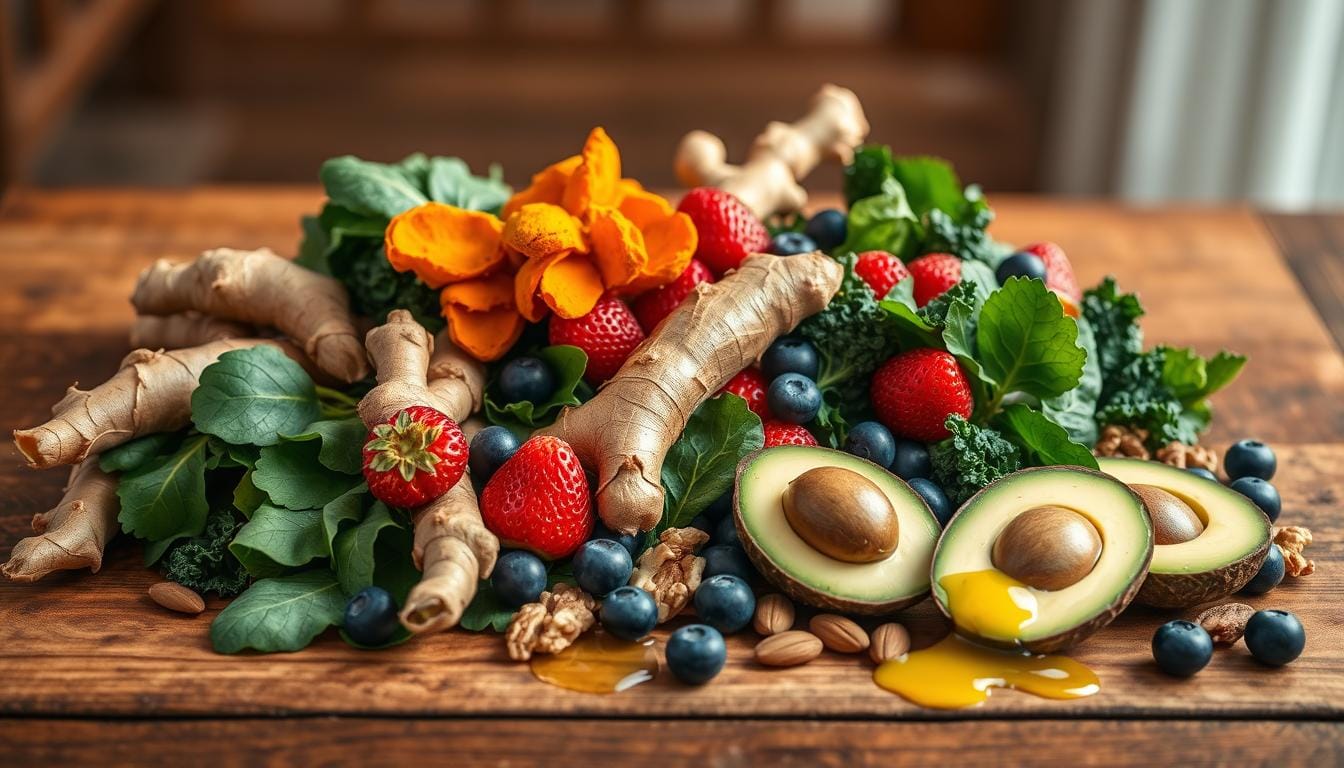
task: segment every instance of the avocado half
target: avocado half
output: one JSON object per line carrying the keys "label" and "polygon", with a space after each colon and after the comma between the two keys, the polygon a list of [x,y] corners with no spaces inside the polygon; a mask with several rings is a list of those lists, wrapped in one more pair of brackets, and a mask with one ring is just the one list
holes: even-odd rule
{"label": "avocado half", "polygon": [[1158,487],[1185,501],[1205,524],[1204,532],[1187,542],[1155,546],[1149,573],[1136,599],[1141,604],[1164,608],[1189,607],[1216,600],[1236,592],[1253,578],[1262,565],[1271,542],[1271,525],[1264,513],[1247,498],[1216,482],[1159,462],[1122,458],[1101,458],[1099,462],[1101,470],[1127,484],[1144,484]]}
{"label": "avocado half", "polygon": [[[825,610],[851,614],[872,615],[887,614],[921,601],[929,592],[929,565],[941,527],[921,497],[902,480],[874,463],[837,450],[806,446],[778,446],[757,451],[745,457],[738,466],[734,500],[734,519],[743,546],[756,569],[774,585],[797,602]],[[835,559],[814,548],[796,533],[785,515],[782,496],[789,483],[807,471],[822,467],[840,467],[863,475],[881,489],[896,512],[899,530],[896,548],[889,556],[873,562],[855,563]]]}
{"label": "avocado half", "polygon": [[[1017,471],[991,484],[967,501],[949,522],[935,551],[932,568],[932,594],[940,610],[956,625],[958,632],[984,644],[1047,653],[1070,647],[1110,623],[1133,600],[1148,569],[1153,550],[1152,524],[1138,496],[1128,486],[1103,473],[1076,467],[1052,466]],[[1038,618],[1012,638],[981,637],[961,626],[948,608],[948,596],[940,581],[948,575],[996,569],[991,552],[1000,533],[1021,513],[1042,506],[1059,506],[1075,511],[1091,521],[1102,539],[1102,550],[1090,572],[1072,585],[1051,592],[1023,585],[1037,600]]]}

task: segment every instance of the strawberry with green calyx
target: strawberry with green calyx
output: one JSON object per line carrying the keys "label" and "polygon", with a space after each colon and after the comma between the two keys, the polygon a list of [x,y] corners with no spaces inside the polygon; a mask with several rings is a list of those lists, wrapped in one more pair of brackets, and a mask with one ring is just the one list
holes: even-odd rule
{"label": "strawberry with green calyx", "polygon": [[468,444],[458,424],[441,412],[428,406],[413,406],[402,410],[385,423],[376,425],[370,432],[363,449],[363,473],[373,497],[395,507],[410,508],[421,506],[443,495],[461,479],[467,464]]}
{"label": "strawberry with green calyx", "polygon": [[568,557],[589,537],[595,524],[590,488],[586,475],[573,449],[567,442],[553,436],[535,436],[526,441],[492,476],[481,493],[480,508],[485,526],[508,546],[526,549],[548,559]]}

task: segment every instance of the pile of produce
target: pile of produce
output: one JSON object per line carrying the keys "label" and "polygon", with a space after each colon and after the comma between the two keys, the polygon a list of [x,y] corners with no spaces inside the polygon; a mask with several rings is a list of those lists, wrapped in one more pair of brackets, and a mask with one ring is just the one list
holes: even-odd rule
{"label": "pile of produce", "polygon": [[[577,153],[537,172],[523,190],[510,190],[497,167],[481,178],[458,159],[415,155],[393,165],[336,157],[320,170],[328,201],[305,221],[298,259],[218,248],[187,264],[154,263],[134,287],[133,351],[110,380],[86,392],[72,388],[47,423],[13,433],[32,467],[74,466],[64,497],[15,548],[2,573],[23,582],[60,570],[100,567],[105,546],[119,530],[143,542],[146,564],[164,574],[154,598],[173,610],[203,611],[202,594],[237,597],[214,618],[209,635],[218,652],[299,650],[333,626],[354,646],[381,647],[452,626],[502,632],[512,659],[561,654],[599,622],[607,634],[633,643],[693,605],[700,622],[676,630],[666,645],[667,666],[682,681],[704,683],[723,665],[723,635],[754,625],[762,664],[796,665],[830,648],[893,663],[909,650],[909,635],[895,622],[868,632],[850,616],[885,616],[931,595],[965,637],[1044,653],[1065,648],[1104,626],[1133,599],[1164,606],[1197,606],[1310,569],[1305,528],[1270,530],[1278,511],[1271,450],[1249,441],[1228,453],[1229,490],[1216,480],[1217,456],[1198,442],[1213,416],[1207,398],[1234,379],[1246,359],[1158,345],[1144,348],[1141,302],[1110,279],[1083,291],[1062,248],[1048,241],[1017,247],[991,238],[989,203],[942,161],[863,144],[869,128],[853,93],[827,85],[795,124],[771,123],[741,165],[728,165],[722,141],[698,131],[682,140],[675,167],[690,189],[676,205],[622,175],[618,146],[596,127]],[[798,182],[826,157],[843,162],[846,209],[802,214],[807,196]],[[1006,585],[1040,592],[1041,620],[1009,625],[987,608]],[[1154,643],[1187,649],[1185,628],[1163,628]],[[822,611],[796,631],[794,602]]]}

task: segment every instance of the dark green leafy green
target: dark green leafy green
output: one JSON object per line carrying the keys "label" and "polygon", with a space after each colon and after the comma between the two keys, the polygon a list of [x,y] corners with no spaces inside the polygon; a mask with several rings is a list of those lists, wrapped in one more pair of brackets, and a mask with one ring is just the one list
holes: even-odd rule
{"label": "dark green leafy green", "polygon": [[333,566],[343,590],[348,594],[353,594],[373,583],[376,564],[375,544],[384,528],[395,528],[398,524],[385,504],[377,502],[371,508],[362,521],[355,525],[344,528],[336,536],[332,544]]}
{"label": "dark green leafy green", "polygon": [[319,509],[290,510],[263,503],[254,513],[249,521],[241,527],[229,549],[254,577],[265,577],[278,575],[291,568],[304,565],[317,558],[326,556],[328,551],[322,527],[322,513]]}
{"label": "dark green leafy green", "polygon": [[1018,403],[1006,406],[994,421],[995,427],[1009,440],[1020,448],[1027,464],[1032,466],[1071,465],[1097,469],[1098,464],[1089,447],[1073,442],[1065,430],[1046,415],[1023,404]]}
{"label": "dark green leafy green", "polygon": [[587,364],[587,355],[578,347],[567,345],[557,345],[541,348],[532,354],[544,361],[555,376],[556,388],[551,397],[543,403],[534,403],[530,401],[504,402],[495,382],[487,389],[484,400],[486,418],[491,424],[505,426],[522,435],[527,435],[536,429],[551,425],[562,407],[577,405],[582,402],[581,395],[588,394],[582,376]]}
{"label": "dark green leafy green", "polygon": [[992,416],[1007,393],[1021,392],[1040,398],[1058,396],[1076,387],[1082,375],[1086,354],[1077,344],[1078,325],[1064,314],[1058,297],[1046,288],[1042,281],[1012,278],[986,301],[980,313],[976,329],[977,358],[982,378],[994,388],[995,396],[985,411]]}
{"label": "dark green leafy green", "polygon": [[894,160],[889,146],[881,145],[865,145],[856,150],[853,159],[844,169],[843,191],[847,206],[852,207],[860,200],[880,194],[884,183],[894,177]]}
{"label": "dark green leafy green", "polygon": [[459,622],[461,628],[470,631],[477,632],[489,629],[498,633],[505,632],[515,611],[503,603],[496,594],[488,580],[482,580],[472,601],[465,610]]}
{"label": "dark green leafy green", "polygon": [[416,179],[402,167],[367,161],[348,155],[327,160],[321,167],[319,177],[331,201],[335,204],[351,212],[365,216],[380,216],[389,219],[406,210],[428,202],[428,198]]}
{"label": "dark green leafy green", "polygon": [[156,433],[135,439],[102,452],[99,456],[99,466],[105,472],[128,472],[136,470],[150,461],[174,450],[181,440],[181,433]]}
{"label": "dark green leafy green", "polygon": [[268,501],[267,495],[252,483],[254,469],[249,469],[242,476],[235,487],[233,494],[233,504],[234,508],[248,518],[264,503]]}
{"label": "dark green leafy green", "polygon": [[[819,354],[821,364],[817,384],[823,391],[832,390],[843,400],[857,401],[866,397],[868,376],[897,349],[897,327],[892,314],[879,304],[871,289],[854,271],[855,255],[849,254],[838,260],[845,266],[845,273],[839,290],[824,310],[804,320],[799,326],[798,333],[813,343]],[[892,291],[902,290],[899,283]]]}
{"label": "dark green leafy green", "polygon": [[764,446],[764,435],[761,419],[748,408],[745,400],[735,394],[724,394],[706,401],[693,413],[681,435],[669,450],[662,468],[661,480],[665,493],[664,511],[659,530],[671,527],[684,527],[732,486],[737,465],[744,456]]}
{"label": "dark green leafy green", "polygon": [[288,652],[303,649],[324,630],[342,621],[347,599],[333,573],[326,569],[316,569],[279,577],[262,579],[256,582],[221,612],[211,624],[210,637],[214,649],[221,653],[235,653],[248,649],[266,652]]}
{"label": "dark green leafy green", "polygon": [[367,485],[361,482],[322,507],[322,522],[328,555],[334,552],[334,542],[338,534],[346,527],[346,523],[358,521],[363,518],[369,497]]}
{"label": "dark green leafy green", "polygon": [[174,452],[160,456],[121,476],[117,492],[120,503],[119,521],[124,531],[150,541],[166,541],[200,534],[204,528],[209,506],[206,495],[205,469],[207,437],[200,435],[189,438]]}
{"label": "dark green leafy green", "polygon": [[202,372],[199,385],[191,397],[193,422],[198,430],[233,444],[265,446],[275,445],[282,434],[300,431],[320,416],[320,405],[313,381],[299,365],[271,345],[259,346],[227,352]]}
{"label": "dark green leafy green", "polygon": [[244,591],[250,578],[242,563],[227,549],[241,525],[228,509],[214,509],[209,512],[202,534],[175,543],[162,559],[162,574],[167,579],[187,587],[201,594],[214,593],[224,597],[230,597]]}
{"label": "dark green leafy green", "polygon": [[321,445],[316,441],[281,442],[283,443],[263,448],[255,470],[252,475],[252,482],[276,504],[293,510],[308,509],[320,509],[361,482],[359,476],[333,471],[319,461]]}
{"label": "dark green leafy green", "polygon": [[977,426],[954,414],[947,418],[946,426],[952,437],[930,446],[934,478],[954,505],[959,506],[986,485],[1021,468],[1023,460],[1020,449],[993,428]]}
{"label": "dark green leafy green", "polygon": [[290,442],[319,441],[318,461],[321,465],[333,471],[349,474],[359,474],[362,470],[362,451],[368,431],[358,416],[346,418],[315,421],[299,434],[282,436],[282,440]]}
{"label": "dark green leafy green", "polygon": [[1084,318],[1078,318],[1078,345],[1084,349],[1086,358],[1078,386],[1068,392],[1041,401],[1041,410],[1044,415],[1064,429],[1072,441],[1084,446],[1094,446],[1099,436],[1095,417],[1102,386],[1102,370],[1091,324]]}
{"label": "dark green leafy green", "polygon": [[426,183],[427,192],[432,200],[465,209],[497,212],[509,198],[511,190],[503,181],[501,166],[491,165],[485,178],[474,176],[465,162],[457,158],[443,157],[429,158],[429,165]]}
{"label": "dark green leafy green", "polygon": [[1084,319],[1092,326],[1096,339],[1099,365],[1103,379],[1109,379],[1141,352],[1143,345],[1143,334],[1138,322],[1144,311],[1136,295],[1120,293],[1113,277],[1107,277],[1097,286],[1084,293],[1082,312]]}
{"label": "dark green leafy green", "polygon": [[882,250],[899,256],[908,254],[919,223],[916,214],[912,209],[900,184],[890,179],[883,186],[880,193],[857,201],[850,208],[845,242],[837,249],[835,253],[859,253],[872,250]]}

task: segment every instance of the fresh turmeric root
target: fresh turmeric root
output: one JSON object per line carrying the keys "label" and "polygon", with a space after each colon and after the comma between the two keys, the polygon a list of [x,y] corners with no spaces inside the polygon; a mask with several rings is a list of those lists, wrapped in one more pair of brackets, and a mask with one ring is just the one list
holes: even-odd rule
{"label": "fresh turmeric root", "polygon": [[667,452],[698,405],[720,390],[734,374],[752,364],[776,337],[793,329],[802,319],[823,309],[838,289],[842,278],[842,266],[820,252],[788,257],[760,254],[749,257],[738,270],[715,284],[701,284],[630,357],[616,375],[587,404],[563,410],[553,426],[541,431],[569,442],[587,468],[597,473],[597,504],[601,518],[611,529],[627,533],[654,528],[664,511],[660,471]]}
{"label": "fresh turmeric root", "polygon": [[177,349],[195,346],[219,340],[255,336],[257,331],[247,325],[194,312],[186,312],[167,316],[144,315],[137,317],[130,332],[130,344],[133,349]]}
{"label": "fresh turmeric root", "polygon": [[[476,593],[477,583],[492,572],[500,542],[483,524],[470,478],[466,473],[447,493],[414,512],[414,560],[423,573],[421,581],[410,591],[401,615],[402,624],[413,633],[441,630],[455,625]],[[365,345],[376,370],[378,385],[359,402],[360,418],[370,427],[385,421],[411,405],[431,405],[459,423],[466,420],[480,405],[484,383],[484,367],[449,343],[436,350],[434,340],[406,311],[396,310],[389,314],[387,322],[369,332]]]}
{"label": "fresh turmeric root", "polygon": [[259,326],[275,327],[298,344],[320,369],[341,382],[355,382],[368,375],[367,363],[344,287],[337,280],[298,266],[266,249],[243,251],[223,248],[207,251],[190,264],[173,265],[162,259],[142,272],[131,300],[139,314],[168,315],[191,311]]}
{"label": "fresh turmeric root", "polygon": [[125,357],[118,372],[105,382],[87,391],[71,387],[63,399],[52,408],[53,418],[42,425],[13,432],[15,444],[30,466],[40,468],[80,462],[91,456],[140,436],[182,429],[190,423],[190,402],[201,372],[226,352],[266,344],[275,345],[302,365],[311,365],[295,347],[282,341],[255,339],[228,339],[168,352],[137,349]]}
{"label": "fresh turmeric root", "polygon": [[73,468],[62,499],[55,508],[33,516],[32,525],[37,535],[23,539],[14,546],[9,560],[0,567],[0,573],[16,582],[33,582],[55,571],[88,568],[95,572],[99,571],[106,544],[118,530],[117,520],[119,505],[116,493],[117,479],[99,470],[97,456],[84,461]]}

